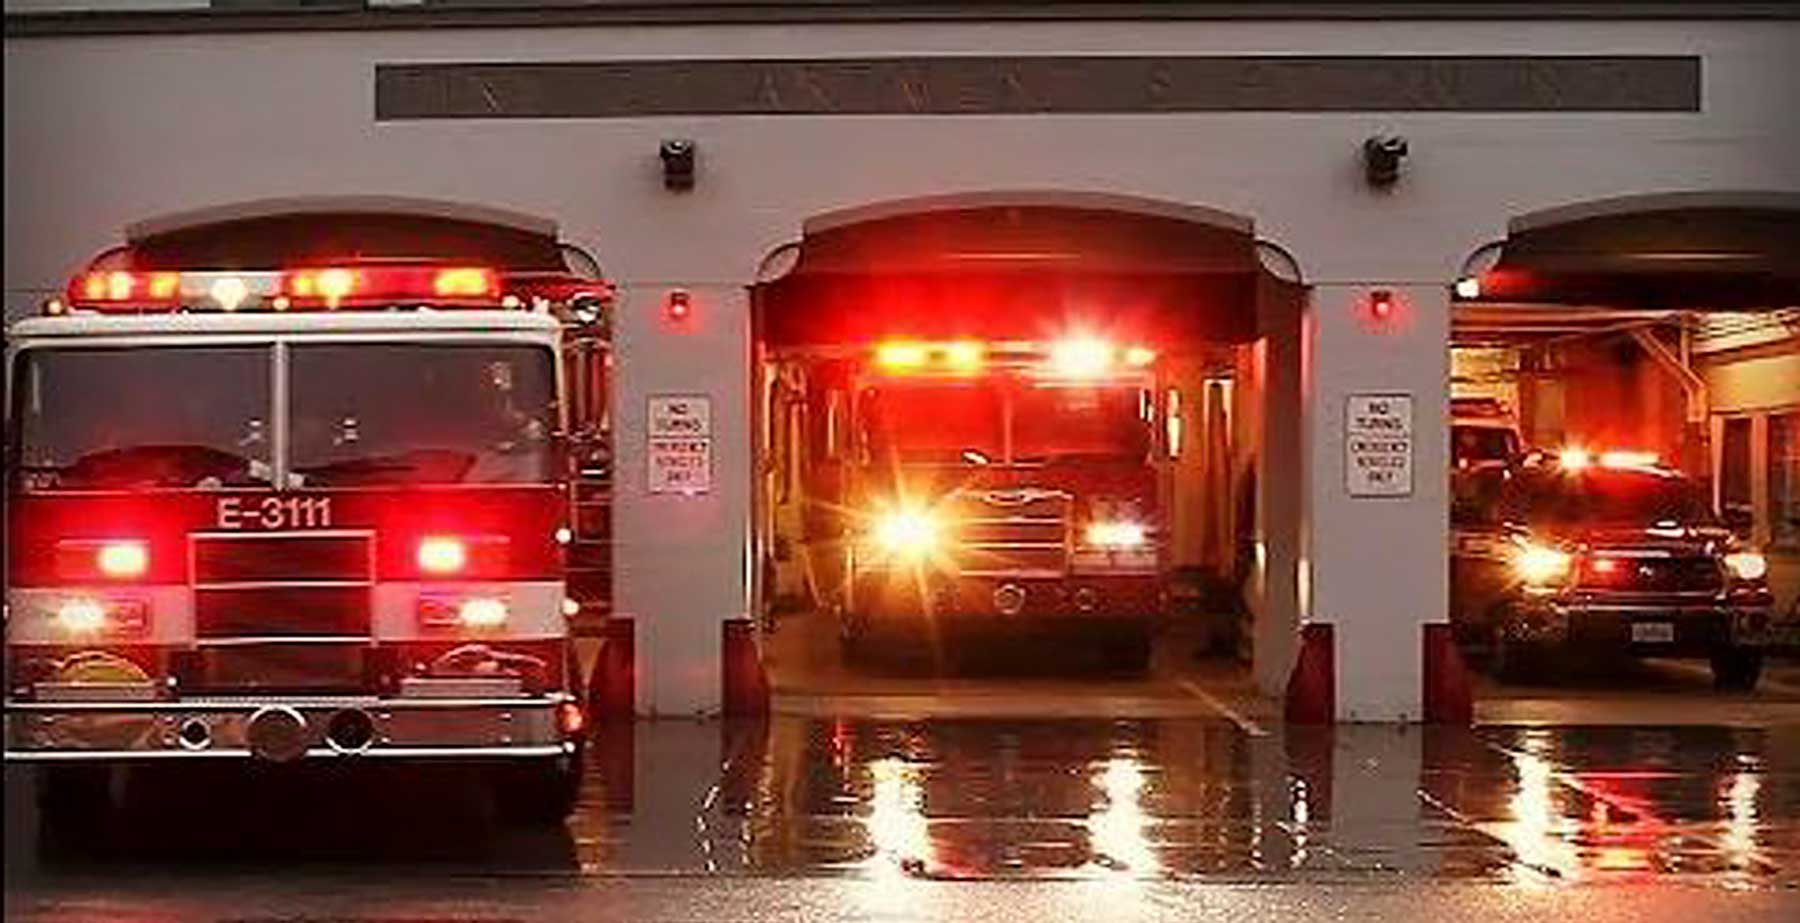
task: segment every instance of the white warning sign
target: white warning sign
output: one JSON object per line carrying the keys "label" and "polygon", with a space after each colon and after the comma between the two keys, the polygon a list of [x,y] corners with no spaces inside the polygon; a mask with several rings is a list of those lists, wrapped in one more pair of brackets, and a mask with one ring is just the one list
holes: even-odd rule
{"label": "white warning sign", "polygon": [[1345,420],[1345,449],[1347,490],[1352,497],[1386,497],[1409,496],[1413,493],[1413,402],[1410,394],[1355,394],[1348,397]]}
{"label": "white warning sign", "polygon": [[659,395],[648,398],[648,489],[650,493],[702,494],[711,491],[711,471],[710,397],[691,395]]}

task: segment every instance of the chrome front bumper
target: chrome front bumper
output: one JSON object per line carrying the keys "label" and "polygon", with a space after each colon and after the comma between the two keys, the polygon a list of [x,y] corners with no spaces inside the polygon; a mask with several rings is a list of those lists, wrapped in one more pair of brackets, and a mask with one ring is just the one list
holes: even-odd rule
{"label": "chrome front bumper", "polygon": [[[558,711],[573,698],[561,693],[547,696],[494,698],[294,697],[281,696],[201,698],[170,701],[6,701],[4,759],[9,762],[126,761],[157,759],[295,759],[402,758],[436,760],[557,757],[573,753],[576,744],[560,732]],[[335,716],[348,711],[366,714],[372,731],[365,746],[347,748],[329,739],[326,731]],[[258,715],[279,714],[294,746],[287,753],[274,753],[252,729]],[[203,724],[205,743],[195,743],[199,733],[188,729]]]}

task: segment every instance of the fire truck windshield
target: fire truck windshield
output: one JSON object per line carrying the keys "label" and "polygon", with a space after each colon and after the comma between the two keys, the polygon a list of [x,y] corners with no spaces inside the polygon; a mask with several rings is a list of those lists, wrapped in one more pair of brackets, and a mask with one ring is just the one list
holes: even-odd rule
{"label": "fire truck windshield", "polygon": [[1001,392],[989,384],[906,383],[866,389],[863,394],[861,414],[873,460],[907,463],[954,463],[983,460],[998,461],[1003,455],[1003,408]]}
{"label": "fire truck windshield", "polygon": [[269,434],[270,380],[267,351],[264,347],[211,347],[30,349],[21,353],[16,363],[13,396],[17,484],[26,489],[133,489],[208,485],[251,486],[268,483],[271,475]]}
{"label": "fire truck windshield", "polygon": [[1086,459],[1142,460],[1150,446],[1150,428],[1142,413],[1143,388],[1111,385],[1045,386],[1026,384],[911,382],[870,387],[863,392],[861,414],[873,462],[895,459],[903,463],[978,464]]}
{"label": "fire truck windshield", "polygon": [[1143,411],[1144,390],[1137,386],[1025,386],[1016,391],[1013,398],[1012,427],[1012,456],[1017,461],[1082,458],[1141,460],[1149,452],[1150,428]]}
{"label": "fire truck windshield", "polygon": [[275,457],[272,347],[266,345],[27,349],[16,361],[13,395],[15,486],[26,491],[267,486],[285,469],[290,487],[473,483],[546,483],[554,480],[554,364],[551,350],[540,346],[360,343],[298,344],[288,347],[288,449],[280,464]]}
{"label": "fire truck windshield", "polygon": [[429,483],[527,483],[553,480],[554,376],[551,351],[541,347],[501,345],[343,343],[293,346],[290,351],[291,470],[307,486],[348,486]]}

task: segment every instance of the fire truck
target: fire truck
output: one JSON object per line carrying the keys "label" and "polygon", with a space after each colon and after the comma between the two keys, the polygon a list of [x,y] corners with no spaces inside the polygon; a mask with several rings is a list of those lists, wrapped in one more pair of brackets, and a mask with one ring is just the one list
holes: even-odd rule
{"label": "fire truck", "polygon": [[1190,214],[1122,212],[1115,202],[975,199],[811,221],[788,266],[752,290],[758,370],[757,431],[765,450],[757,497],[763,598],[804,600],[834,618],[847,660],[903,644],[934,641],[954,653],[962,638],[1063,637],[1097,650],[1114,670],[1142,672],[1168,605],[1179,520],[1220,534],[1212,543],[1217,571],[1230,573],[1232,493],[1223,452],[1182,451],[1183,393],[1197,399],[1217,362],[1231,368],[1234,347],[1258,336],[1258,305],[1266,289],[1284,288],[1260,269],[1247,230]]}
{"label": "fire truck", "polygon": [[296,763],[409,760],[479,767],[503,811],[522,819],[559,820],[570,809],[583,758],[585,707],[570,621],[604,612],[604,563],[582,558],[599,525],[580,512],[605,485],[606,285],[590,257],[559,240],[553,225],[510,213],[383,198],[257,202],[132,226],[125,244],[95,257],[38,316],[9,331],[5,759],[44,764],[46,809],[102,796],[97,787],[118,768],[179,759]]}

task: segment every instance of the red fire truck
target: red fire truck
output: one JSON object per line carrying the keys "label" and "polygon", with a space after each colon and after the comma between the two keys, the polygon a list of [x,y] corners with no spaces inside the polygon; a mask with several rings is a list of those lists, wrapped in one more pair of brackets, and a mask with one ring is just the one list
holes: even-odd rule
{"label": "red fire truck", "polygon": [[[1229,376],[1234,346],[1256,338],[1262,289],[1283,286],[1260,269],[1247,229],[1212,214],[1153,209],[1116,200],[1020,201],[977,198],[822,218],[809,224],[790,268],[755,289],[759,430],[766,456],[758,493],[762,596],[771,600],[811,597],[814,607],[835,614],[846,654],[853,659],[896,640],[1047,635],[1076,638],[1124,672],[1146,668],[1154,629],[1165,616],[1180,524],[1213,553],[1216,571],[1231,573],[1227,455],[1192,446],[1181,456],[1183,392],[1196,404],[1221,363]],[[1209,528],[1225,538],[1201,540]]]}
{"label": "red fire truck", "polygon": [[586,255],[558,241],[553,225],[507,213],[392,200],[267,201],[131,227],[126,244],[93,259],[39,317],[18,322],[9,333],[5,759],[47,764],[46,805],[82,801],[115,767],[171,758],[304,762],[351,759],[456,762],[492,768],[500,806],[519,818],[560,819],[571,805],[583,757],[582,675],[571,644],[570,619],[601,607],[594,583],[566,580],[581,523],[570,500],[604,476],[605,284]]}

